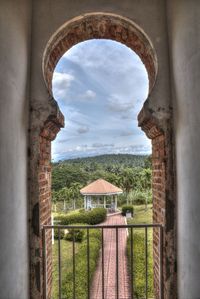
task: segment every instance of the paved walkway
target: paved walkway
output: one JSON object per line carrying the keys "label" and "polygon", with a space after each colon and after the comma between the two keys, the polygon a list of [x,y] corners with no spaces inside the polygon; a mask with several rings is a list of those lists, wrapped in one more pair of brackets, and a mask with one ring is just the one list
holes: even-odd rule
{"label": "paved walkway", "polygon": [[[116,229],[104,229],[104,299],[117,299],[116,290]],[[119,280],[118,278],[119,286],[119,299],[130,299],[129,280],[127,266],[126,247],[127,233],[126,229],[119,229],[118,232],[118,262],[119,260],[118,266]],[[103,299],[102,292],[102,252],[100,252],[100,256],[95,274],[91,288],[91,299]],[[124,225],[125,223],[124,217],[120,215],[116,215],[107,217],[107,220],[103,223],[106,225]]]}

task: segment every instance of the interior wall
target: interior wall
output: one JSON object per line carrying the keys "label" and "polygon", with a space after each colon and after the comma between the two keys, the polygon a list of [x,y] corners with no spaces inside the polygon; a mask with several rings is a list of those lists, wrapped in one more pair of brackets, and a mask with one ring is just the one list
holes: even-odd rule
{"label": "interior wall", "polygon": [[200,277],[200,269],[199,265],[200,257],[200,241],[199,237],[200,219],[200,157],[199,159],[200,137],[199,131],[200,123],[200,32],[200,2],[196,0],[171,0],[167,2],[168,4],[168,15],[170,44],[171,64],[171,73],[173,88],[174,116],[174,122],[176,145],[177,186],[178,198],[178,290],[180,299],[199,299],[200,287],[199,281]]}
{"label": "interior wall", "polygon": [[27,0],[1,0],[0,7],[0,63],[1,67],[0,78],[0,137],[1,141],[0,150],[0,238],[0,298],[5,299],[27,299],[29,296],[29,265],[28,250],[29,246],[28,237],[28,218],[27,213],[28,209],[27,194],[27,147],[28,119],[28,88],[27,84],[29,77],[29,40],[30,42],[31,1]]}

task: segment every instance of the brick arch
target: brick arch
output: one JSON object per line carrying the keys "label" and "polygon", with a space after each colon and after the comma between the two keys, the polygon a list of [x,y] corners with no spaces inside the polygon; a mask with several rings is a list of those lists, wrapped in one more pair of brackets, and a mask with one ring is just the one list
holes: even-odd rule
{"label": "brick arch", "polygon": [[[54,70],[58,61],[67,50],[77,43],[91,39],[110,39],[123,43],[138,54],[145,66],[148,74],[149,82],[149,95],[155,84],[158,68],[156,53],[150,40],[140,27],[136,25],[133,21],[115,14],[101,13],[90,13],[75,18],[67,22],[57,30],[50,39],[44,52],[42,64],[44,78],[50,97],[49,105],[51,108],[49,114],[42,119],[42,124],[35,131],[35,127],[32,128],[31,141],[33,145],[31,148],[31,177],[35,179],[35,183],[31,190],[32,201],[31,202],[31,218],[32,222],[31,231],[31,299],[43,298],[42,252],[41,233],[41,226],[45,224],[50,224],[51,184],[51,168],[50,163],[51,155],[51,142],[56,136],[60,128],[64,126],[64,118],[52,96],[52,79]],[[143,129],[148,137],[152,140],[153,162],[153,188],[154,222],[160,222],[165,226],[164,233],[164,261],[163,265],[164,271],[164,298],[176,298],[176,273],[175,218],[170,217],[170,213],[175,213],[174,194],[173,160],[173,147],[171,123],[168,119],[160,119],[156,111],[148,108],[148,99],[138,117],[139,126]],[[159,288],[158,263],[155,263],[154,274],[154,279],[156,294],[156,298],[158,298]],[[47,281],[50,286],[52,280],[51,271],[51,258],[49,258]],[[154,258],[157,262],[160,258],[154,250]],[[51,243],[51,237],[49,234],[47,242]],[[154,234],[154,243],[158,237]],[[50,299],[50,291],[46,296]],[[37,170],[34,169],[37,163]]]}
{"label": "brick arch", "polygon": [[49,41],[46,47],[43,58],[43,73],[46,84],[51,95],[52,93],[52,79],[54,70],[58,61],[66,51],[76,44],[80,42],[92,39],[108,39],[120,42],[126,45],[139,55],[147,70],[149,81],[149,91],[150,93],[155,83],[158,67],[156,53],[150,40],[142,29],[131,20],[115,14],[101,13],[90,13],[75,18],[67,22],[56,31]]}

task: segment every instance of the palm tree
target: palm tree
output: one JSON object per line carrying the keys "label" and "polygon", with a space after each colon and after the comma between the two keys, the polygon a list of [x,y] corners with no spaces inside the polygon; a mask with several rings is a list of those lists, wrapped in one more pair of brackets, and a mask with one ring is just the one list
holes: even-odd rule
{"label": "palm tree", "polygon": [[127,204],[128,206],[128,196],[129,192],[133,189],[136,183],[136,177],[134,171],[130,168],[125,168],[121,174],[119,179],[119,183],[122,188],[125,192],[126,194]]}
{"label": "palm tree", "polygon": [[52,195],[52,199],[55,211],[56,212],[57,207],[56,206],[58,199],[58,192],[54,190],[52,190],[52,194],[50,195]]}
{"label": "palm tree", "polygon": [[[148,169],[143,169],[141,173],[140,174],[141,184],[143,189],[146,190],[150,189],[151,187],[151,181],[152,173],[151,169],[147,168]],[[147,210],[147,204],[148,206],[147,198],[146,196],[145,199],[145,210]]]}
{"label": "palm tree", "polygon": [[76,201],[79,197],[80,199],[80,190],[82,187],[82,185],[80,183],[76,182],[75,182],[71,184],[70,189],[69,187],[71,197],[73,201],[73,208],[75,211],[76,207]]}
{"label": "palm tree", "polygon": [[69,188],[65,187],[61,189],[58,191],[58,199],[59,201],[63,201],[64,207],[64,211],[66,211],[66,201],[69,197],[70,193],[69,195]]}

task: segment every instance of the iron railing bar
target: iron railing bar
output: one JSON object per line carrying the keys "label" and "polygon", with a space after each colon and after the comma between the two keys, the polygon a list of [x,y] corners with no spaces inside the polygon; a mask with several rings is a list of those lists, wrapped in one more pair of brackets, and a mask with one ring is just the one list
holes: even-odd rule
{"label": "iron railing bar", "polygon": [[[144,227],[151,228],[161,227],[162,229],[163,225],[161,224],[132,224],[130,225],[99,225],[98,224],[98,228],[131,228],[131,227],[136,228],[146,228]],[[82,226],[63,225],[62,225],[45,225],[44,224],[43,229],[51,229],[55,228],[66,229],[77,229],[96,229],[97,227],[97,226],[92,225]]]}
{"label": "iron railing bar", "polygon": [[76,297],[76,284],[75,286],[76,282],[75,267],[75,237],[74,228],[73,231],[73,245],[72,243],[73,249],[72,247],[73,255],[73,299],[77,298]]}
{"label": "iron railing bar", "polygon": [[130,246],[131,254],[131,299],[135,298],[134,297],[134,293],[133,278],[133,229],[131,226],[131,248]]}
{"label": "iron railing bar", "polygon": [[102,299],[104,299],[104,230],[102,227],[102,243],[101,241],[102,245],[102,249],[101,247],[102,251]]}
{"label": "iron railing bar", "polygon": [[44,299],[47,299],[47,271],[46,256],[46,234],[44,229],[42,230],[43,246],[43,285],[44,283],[43,288],[43,293]]}
{"label": "iron railing bar", "polygon": [[118,267],[119,269],[118,265],[119,259],[118,253],[119,255],[118,248],[118,227],[116,227],[116,293],[117,297],[115,298],[119,299],[119,279],[118,275],[119,277],[118,273],[119,275],[118,270],[119,270]]}
{"label": "iron railing bar", "polygon": [[88,299],[90,299],[90,255],[89,240],[89,229],[87,229],[87,276],[88,292]]}
{"label": "iron railing bar", "polygon": [[146,299],[148,299],[148,233],[147,229],[149,228],[145,227],[145,293]]}
{"label": "iron railing bar", "polygon": [[58,228],[58,258],[59,274],[59,299],[61,299],[62,296],[61,291],[61,282],[62,284],[61,278],[62,280],[61,273],[61,252],[60,237],[60,228]]}
{"label": "iron railing bar", "polygon": [[159,231],[160,229],[160,298],[163,299],[164,297],[163,279],[163,227],[160,227]]}

